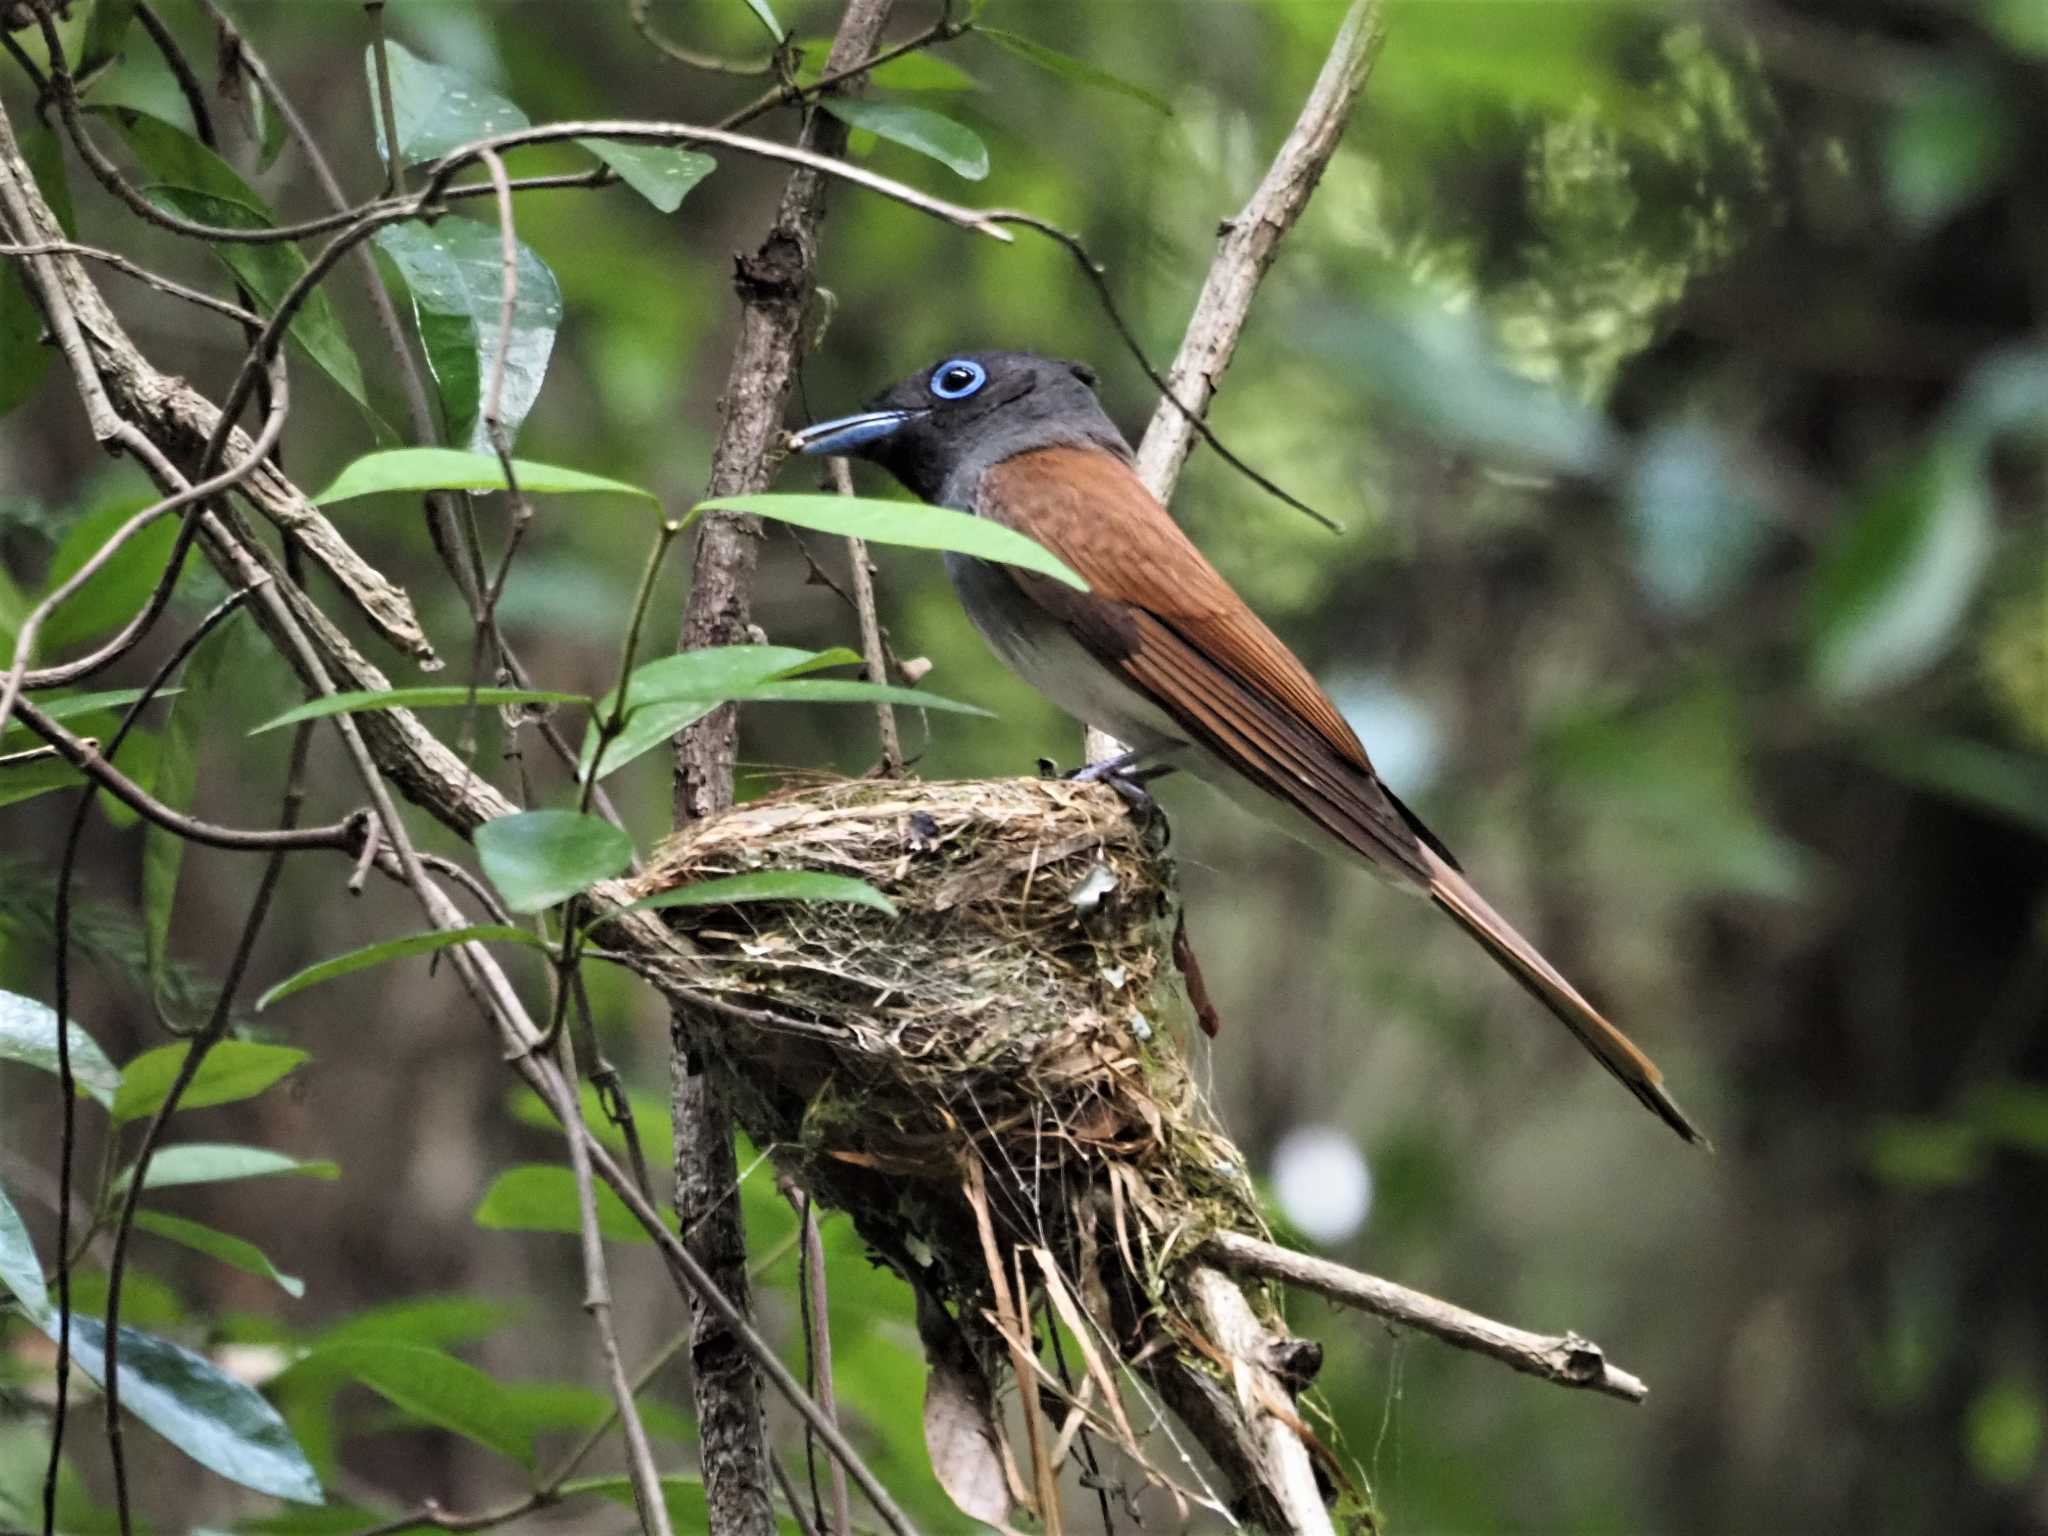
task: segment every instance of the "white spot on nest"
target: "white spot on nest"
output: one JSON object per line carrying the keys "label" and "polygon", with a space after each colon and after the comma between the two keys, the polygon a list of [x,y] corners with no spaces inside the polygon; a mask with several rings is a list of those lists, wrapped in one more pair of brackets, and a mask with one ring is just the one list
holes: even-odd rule
{"label": "white spot on nest", "polygon": [[1152,1037],[1153,1031],[1149,1023],[1142,1014],[1134,1012],[1131,1016],[1129,1025],[1130,1031],[1135,1038],[1141,1042],[1149,1041]]}
{"label": "white spot on nest", "polygon": [[1334,1244],[1348,1239],[1362,1227],[1369,1215],[1373,1191],[1369,1167],[1355,1140],[1348,1133],[1328,1125],[1304,1125],[1286,1133],[1274,1150],[1271,1174],[1278,1203],[1289,1221],[1317,1243]]}
{"label": "white spot on nest", "polygon": [[1087,875],[1070,891],[1068,899],[1077,910],[1084,913],[1094,910],[1117,885],[1117,879],[1107,865],[1099,863],[1092,867]]}

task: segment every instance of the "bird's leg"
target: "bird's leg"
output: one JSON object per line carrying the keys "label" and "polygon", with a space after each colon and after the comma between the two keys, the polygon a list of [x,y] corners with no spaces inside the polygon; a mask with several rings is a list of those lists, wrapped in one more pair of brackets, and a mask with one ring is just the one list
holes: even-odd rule
{"label": "bird's leg", "polygon": [[1156,803],[1145,786],[1150,782],[1174,771],[1172,764],[1157,764],[1141,770],[1138,766],[1148,754],[1148,748],[1133,748],[1106,759],[1072,771],[1064,776],[1072,782],[1103,782],[1116,791],[1138,816],[1148,815],[1156,810]]}

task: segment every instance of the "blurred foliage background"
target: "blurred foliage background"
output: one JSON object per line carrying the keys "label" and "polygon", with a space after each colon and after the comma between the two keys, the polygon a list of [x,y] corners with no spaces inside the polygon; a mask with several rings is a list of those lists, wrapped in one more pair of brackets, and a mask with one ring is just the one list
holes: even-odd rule
{"label": "blurred foliage background", "polygon": [[[1202,1052],[1216,1102],[1303,1242],[1507,1320],[1591,1334],[1654,1388],[1642,1409],[1561,1392],[1304,1302],[1293,1321],[1328,1345],[1322,1401],[1393,1531],[2048,1530],[2048,461],[2048,10],[2034,0],[1389,0],[1387,46],[1335,164],[1267,283],[1212,420],[1235,450],[1347,527],[1332,537],[1198,452],[1174,511],[1331,689],[1392,781],[1507,910],[1655,1056],[1720,1150],[1701,1157],[1661,1131],[1445,923],[1173,780],[1160,786],[1184,863],[1191,930],[1226,1027]],[[555,1156],[447,976],[419,962],[363,973],[247,1020],[245,1035],[312,1053],[279,1089],[192,1115],[183,1134],[338,1162],[338,1179],[277,1178],[167,1192],[164,1207],[255,1239],[305,1295],[140,1236],[129,1317],[190,1342],[295,1345],[363,1326],[453,1350],[513,1385],[551,1446],[599,1411],[572,1243],[473,1220],[505,1170]],[[1139,87],[1102,89],[970,33],[883,84],[978,134],[991,166],[978,186],[896,144],[856,140],[875,167],[961,201],[1026,208],[1086,237],[1154,361],[1169,359],[1212,247],[1291,122],[1342,14],[1335,3],[992,0],[981,16]],[[758,243],[781,177],[731,155],[668,216],[624,189],[525,194],[518,231],[560,280],[565,319],[520,452],[653,486],[679,511],[702,488],[735,321],[731,256]],[[796,414],[831,415],[948,350],[1001,344],[1089,359],[1134,438],[1152,397],[1070,258],[1043,241],[1000,246],[835,188],[821,252],[831,318]],[[716,118],[760,89],[656,57],[618,5],[392,0],[392,36],[550,117]],[[160,974],[144,959],[141,832],[102,817],[87,837],[76,1019],[123,1062],[206,995],[255,874],[232,854],[188,853]],[[883,610],[897,652],[932,660],[931,686],[1000,714],[906,721],[922,775],[1007,774],[1078,755],[1078,733],[983,652],[932,558],[882,555]],[[101,458],[57,369],[0,421],[0,618],[147,494],[136,471]],[[502,610],[540,682],[606,687],[649,513],[623,500],[553,502],[529,533]],[[384,1512],[427,1496],[473,1509],[519,1486],[509,1463],[314,1371],[273,1390],[338,1497]],[[935,1530],[960,1526],[924,1468],[917,1409],[922,1373],[905,1294],[830,1230],[839,1397],[890,1483]],[[379,184],[356,4],[233,0],[233,15],[302,106],[356,195]],[[193,731],[198,811],[242,821],[282,783],[281,738],[242,734],[296,694],[259,641],[234,634]],[[0,808],[0,986],[47,999],[51,868],[68,796]],[[256,963],[259,982],[412,925],[382,894],[350,901],[332,864],[298,860]],[[867,712],[757,708],[743,718],[744,795],[788,765],[865,772],[876,754]],[[467,624],[406,501],[340,508],[357,547],[411,589],[447,655],[466,657]],[[0,1066],[0,1176],[47,1243],[55,1114],[49,1078]],[[156,362],[218,396],[240,352],[230,331],[109,277],[108,293]],[[784,533],[766,546],[756,617],[777,643],[856,643],[851,615]],[[298,366],[286,462],[311,487],[375,444],[364,414],[322,375]],[[651,994],[598,973],[597,999],[663,1165],[666,1020]],[[262,1510],[153,1444],[139,1450],[160,1528],[246,1519]],[[41,1464],[32,1351],[19,1332],[0,1409],[0,1509],[16,1514]],[[72,165],[78,235],[209,285],[207,253],[137,226]],[[789,1218],[762,1170],[745,1184],[768,1324],[797,1350]],[[620,1249],[621,1320],[639,1354],[681,1322],[646,1250]],[[657,6],[663,27],[709,49],[761,51],[747,5]],[[381,413],[399,421],[393,369],[352,277],[331,290]],[[320,211],[296,150],[260,172],[246,130],[225,151],[284,218]],[[137,44],[97,90],[175,119],[183,111],[156,56]],[[668,780],[658,754],[617,784],[643,844],[667,826]],[[675,1370],[657,1379],[664,1465],[688,1463],[687,1394]],[[338,751],[320,740],[315,815],[352,804]],[[203,62],[213,45],[198,5],[165,0],[161,14]],[[775,0],[798,37],[828,34],[835,6]],[[685,572],[663,586],[651,633],[674,633]],[[83,1487],[105,1489],[89,1430],[74,1440]],[[32,119],[20,72],[0,65],[12,120]]]}

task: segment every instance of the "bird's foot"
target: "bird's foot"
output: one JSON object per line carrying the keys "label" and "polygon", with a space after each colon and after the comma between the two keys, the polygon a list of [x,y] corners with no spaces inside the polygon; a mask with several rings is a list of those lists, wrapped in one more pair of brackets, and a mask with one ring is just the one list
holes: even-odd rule
{"label": "bird's foot", "polygon": [[[1157,802],[1146,787],[1152,781],[1174,771],[1171,764],[1160,764],[1140,769],[1138,765],[1145,755],[1143,749],[1131,749],[1104,760],[1071,771],[1061,776],[1073,783],[1105,783],[1123,798],[1135,816],[1146,818],[1158,813]],[[1050,760],[1040,759],[1041,772],[1055,769]]]}

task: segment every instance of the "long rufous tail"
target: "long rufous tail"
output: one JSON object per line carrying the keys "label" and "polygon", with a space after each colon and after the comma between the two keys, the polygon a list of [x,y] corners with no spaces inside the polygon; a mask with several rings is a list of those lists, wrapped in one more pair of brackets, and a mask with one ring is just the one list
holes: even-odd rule
{"label": "long rufous tail", "polygon": [[1586,1049],[1648,1108],[1688,1142],[1711,1148],[1711,1144],[1663,1088],[1662,1075],[1651,1059],[1599,1013],[1553,966],[1482,898],[1461,873],[1430,851],[1430,895],[1435,904],[1461,925],[1518,982],[1569,1027]]}

